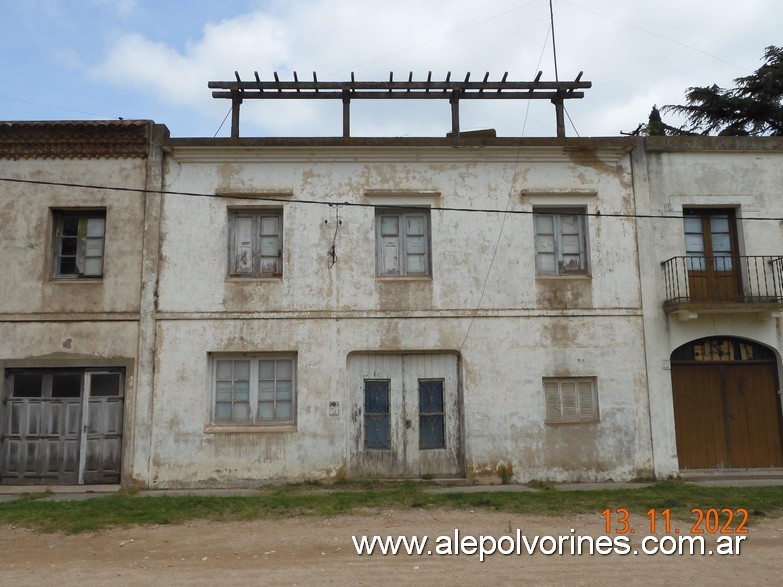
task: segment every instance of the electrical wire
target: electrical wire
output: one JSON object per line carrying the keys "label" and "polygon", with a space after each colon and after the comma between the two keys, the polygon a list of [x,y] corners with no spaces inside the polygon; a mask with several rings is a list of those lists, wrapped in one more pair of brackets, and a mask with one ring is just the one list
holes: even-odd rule
{"label": "electrical wire", "polygon": [[[159,190],[67,182],[56,182],[50,181],[0,177],[0,182],[4,182],[33,185],[40,185],[109,191],[151,194],[155,195],[197,197],[233,200],[244,200],[293,204],[372,208],[378,208],[378,204],[345,201],[339,202],[332,202],[320,200],[296,199],[268,196],[232,194],[231,195],[169,190]],[[468,213],[522,215],[534,215],[536,211],[530,210],[452,207],[446,206],[434,206],[426,209],[433,211]],[[685,215],[613,213],[591,212],[584,211],[573,214],[586,217],[603,218],[632,219],[684,219]],[[741,221],[783,221],[783,216],[765,216],[763,217],[743,217]],[[383,204],[382,208],[393,209],[409,209],[410,205]]]}

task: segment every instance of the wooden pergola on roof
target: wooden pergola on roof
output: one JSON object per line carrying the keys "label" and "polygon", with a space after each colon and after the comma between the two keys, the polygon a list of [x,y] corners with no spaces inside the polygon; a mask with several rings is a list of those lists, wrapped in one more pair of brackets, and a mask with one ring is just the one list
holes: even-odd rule
{"label": "wooden pergola on roof", "polygon": [[313,81],[300,81],[293,71],[293,81],[281,81],[276,71],[273,81],[262,81],[256,71],[254,81],[245,81],[235,72],[236,81],[213,81],[208,84],[214,98],[230,99],[232,103],[232,137],[239,137],[239,122],[240,106],[244,100],[255,99],[340,99],[343,103],[343,137],[350,137],[350,101],[361,99],[442,99],[450,101],[452,117],[452,138],[459,138],[459,101],[469,99],[515,99],[519,100],[540,99],[550,100],[555,106],[558,137],[565,137],[564,110],[564,100],[582,98],[585,93],[577,90],[590,88],[593,84],[581,81],[582,71],[573,82],[541,81],[541,71],[532,82],[521,82],[507,81],[507,71],[499,81],[489,81],[489,72],[485,74],[482,81],[470,81],[469,71],[463,81],[452,81],[450,71],[444,81],[433,81],[429,71],[426,81],[414,81],[412,71],[406,81],[394,81],[392,72],[386,82],[368,82],[356,81],[352,72],[350,81],[336,82],[321,82],[313,71]]}

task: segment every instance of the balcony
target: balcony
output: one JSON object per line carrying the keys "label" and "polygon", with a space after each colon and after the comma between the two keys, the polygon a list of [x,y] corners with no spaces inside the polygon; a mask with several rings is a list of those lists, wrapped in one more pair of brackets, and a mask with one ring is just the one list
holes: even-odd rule
{"label": "balcony", "polygon": [[681,320],[695,319],[701,314],[732,313],[755,313],[762,319],[778,317],[783,306],[783,256],[678,256],[663,262],[665,285],[664,311],[668,314],[673,314]]}

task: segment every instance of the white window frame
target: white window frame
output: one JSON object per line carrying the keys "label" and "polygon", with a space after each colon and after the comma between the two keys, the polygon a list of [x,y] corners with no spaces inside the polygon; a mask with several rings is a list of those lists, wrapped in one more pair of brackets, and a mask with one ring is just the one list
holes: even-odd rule
{"label": "white window frame", "polygon": [[[587,275],[589,270],[587,240],[587,231],[585,219],[586,209],[582,207],[556,208],[533,208],[535,242],[535,263],[537,275],[552,276]],[[564,228],[563,216],[576,216],[577,228],[577,233],[563,234]],[[578,252],[578,265],[575,267],[568,264],[567,258],[577,256],[567,251],[569,240],[572,247],[574,238],[577,239]],[[543,218],[552,218],[552,232],[540,232],[538,220]],[[541,256],[553,256],[554,262],[554,270],[542,269]]]}
{"label": "white window frame", "polygon": [[[52,278],[57,279],[98,279],[103,278],[105,255],[106,209],[52,209],[53,227],[52,250]],[[76,235],[65,235],[65,220],[75,220],[77,224]],[[73,258],[74,271],[63,271],[63,260]],[[65,243],[66,239],[74,241],[75,248],[66,248]]]}
{"label": "white window frame", "polygon": [[[428,277],[432,276],[431,265],[431,233],[430,208],[376,208],[375,214],[376,254],[376,276],[381,277]],[[412,267],[411,257],[419,259],[419,266],[424,267],[419,270]],[[417,221],[422,234],[415,234],[411,232]],[[392,223],[396,219],[396,230]]]}
{"label": "white window frame", "polygon": [[283,278],[283,208],[230,208],[228,212],[229,222],[228,264],[229,278]]}
{"label": "white window frame", "polygon": [[545,423],[550,424],[586,423],[599,421],[598,395],[596,378],[586,377],[580,377],[550,378],[543,378],[543,386],[545,410]]}
{"label": "white window frame", "polygon": [[[210,355],[211,399],[211,427],[252,427],[291,426],[296,424],[297,402],[297,355],[292,353],[268,353],[256,354],[217,353]],[[236,390],[232,389],[231,398],[227,395],[224,387],[222,395],[219,386],[219,364],[222,361],[235,363],[239,361],[248,362],[247,418],[233,418],[233,405],[243,403],[242,399],[236,399]],[[274,382],[274,390],[271,398],[264,394],[260,384],[261,378],[262,362],[275,362],[275,374],[271,379],[266,377],[263,381]],[[290,403],[290,417],[281,417],[263,418],[259,406],[262,402],[267,404],[272,403],[273,412],[279,403]],[[290,398],[278,397],[281,391],[277,386],[277,382],[290,381]],[[279,369],[278,362],[290,362],[290,378],[286,376],[278,377]],[[231,404],[232,418],[220,417],[218,404],[228,404]],[[232,378],[232,382],[238,381]]]}

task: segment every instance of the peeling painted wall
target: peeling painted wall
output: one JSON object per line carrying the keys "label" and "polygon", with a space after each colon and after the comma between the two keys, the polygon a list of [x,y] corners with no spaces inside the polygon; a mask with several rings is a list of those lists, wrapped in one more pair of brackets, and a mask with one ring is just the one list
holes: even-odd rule
{"label": "peeling painted wall", "polygon": [[[501,466],[514,481],[628,479],[651,474],[652,466],[636,237],[633,219],[609,217],[634,211],[630,157],[626,143],[593,141],[571,150],[559,144],[455,149],[446,145],[402,149],[391,146],[306,148],[199,146],[174,141],[166,162],[165,188],[178,193],[271,195],[283,204],[236,198],[166,195],[163,210],[150,485],[162,487],[249,484],[275,479],[323,478],[343,474],[355,432],[348,409],[351,396],[345,362],[350,353],[421,353],[443,351],[459,353],[463,474],[476,478]],[[298,408],[294,430],[223,432],[212,422],[214,397],[209,354],[279,352],[296,352]],[[432,278],[402,279],[376,278],[374,206],[392,205],[523,211],[507,216],[497,248],[503,214],[432,210],[431,215]],[[228,208],[270,206],[284,208],[283,278],[279,279],[228,278]],[[575,206],[586,208],[590,274],[571,277],[536,277],[532,207]],[[596,377],[600,415],[598,423],[544,424],[543,377]],[[341,206],[335,240],[336,207],[300,203],[296,200],[365,204],[371,207]],[[327,253],[334,241],[337,262],[330,268]],[[340,415],[328,416],[329,402],[339,402]]]}
{"label": "peeling painted wall", "polygon": [[783,245],[783,230],[779,220],[748,220],[754,218],[780,218],[780,196],[783,183],[783,140],[776,138],[725,137],[673,138],[654,138],[650,137],[635,149],[633,158],[637,211],[641,214],[661,215],[665,218],[638,219],[638,227],[642,290],[644,294],[644,318],[655,467],[656,474],[661,477],[679,473],[674,422],[670,356],[675,349],[692,340],[712,336],[729,336],[746,338],[768,346],[776,352],[780,371],[780,352],[783,347],[782,319],[735,308],[719,313],[700,313],[692,319],[682,320],[675,314],[665,315],[663,306],[665,298],[663,261],[685,254],[682,208],[732,208],[736,210],[739,255],[780,256]]}

